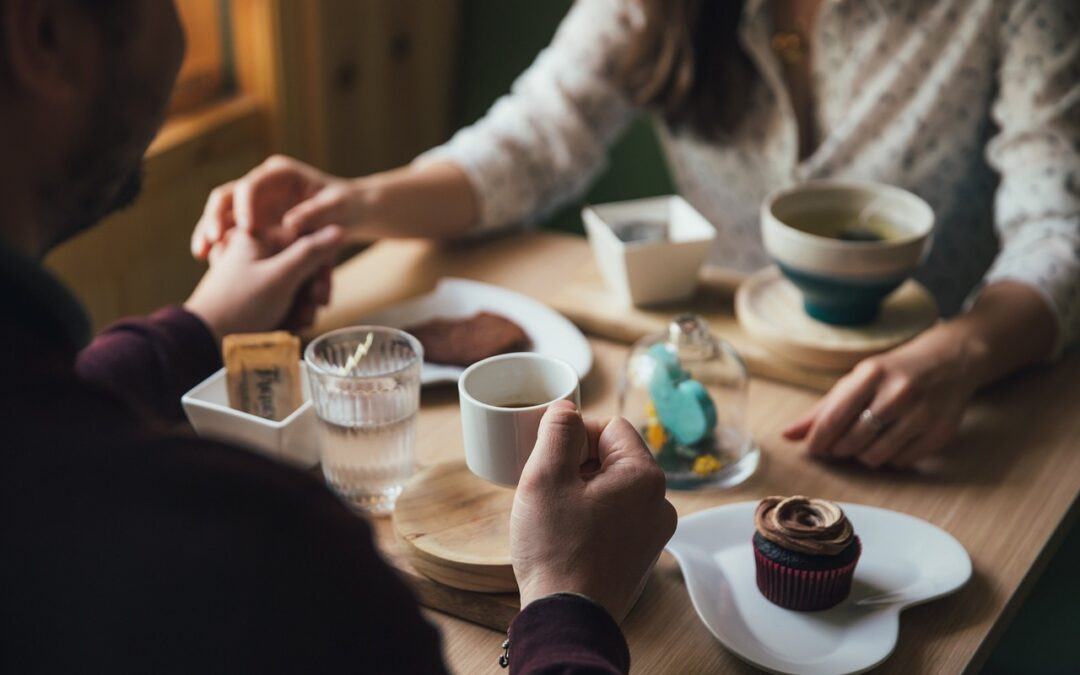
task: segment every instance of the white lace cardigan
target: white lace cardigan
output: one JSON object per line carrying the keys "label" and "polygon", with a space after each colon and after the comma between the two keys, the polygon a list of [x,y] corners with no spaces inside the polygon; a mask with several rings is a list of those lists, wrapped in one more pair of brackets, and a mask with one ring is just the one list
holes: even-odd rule
{"label": "white lace cardigan", "polygon": [[[798,158],[797,125],[770,42],[769,2],[747,0],[739,28],[740,41],[757,69],[756,85],[741,93],[748,117],[735,138],[719,143],[676,132],[657,122],[665,155],[679,191],[719,229],[711,262],[747,272],[769,263],[759,235],[757,208],[768,191],[802,180],[827,177],[868,179],[900,185],[926,199],[936,211],[938,227],[932,251],[916,276],[933,291],[946,315],[957,312],[982,283],[1012,278],[1037,289],[1059,321],[1059,350],[1080,336],[1080,6],[1071,0],[825,0],[815,28],[811,69],[820,144],[805,161]],[[642,20],[632,0],[578,0],[562,23],[552,43],[483,118],[417,160],[450,159],[466,169],[480,199],[482,228],[530,221],[583,192],[605,164],[606,151],[638,112],[615,76],[618,62]]]}

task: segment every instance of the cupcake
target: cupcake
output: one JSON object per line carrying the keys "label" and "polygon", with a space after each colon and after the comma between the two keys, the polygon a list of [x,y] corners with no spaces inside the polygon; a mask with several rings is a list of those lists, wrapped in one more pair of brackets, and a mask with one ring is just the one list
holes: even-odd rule
{"label": "cupcake", "polygon": [[773,496],[762,500],[755,512],[756,531],[753,537],[757,585],[762,594],[774,604],[791,610],[810,611],[829,609],[846,599],[850,592],[854,571],[861,552],[861,545],[842,509],[833,502],[799,496],[785,498]]}

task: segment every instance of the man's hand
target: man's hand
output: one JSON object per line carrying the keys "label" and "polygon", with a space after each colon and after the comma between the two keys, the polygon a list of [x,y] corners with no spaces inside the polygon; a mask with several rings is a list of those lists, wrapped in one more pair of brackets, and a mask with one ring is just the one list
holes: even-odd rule
{"label": "man's hand", "polygon": [[[521,596],[522,607],[539,598],[558,592],[580,593],[599,603],[618,621],[622,620],[636,601],[659,554],[676,529],[677,514],[665,497],[665,476],[633,427],[623,419],[585,423],[572,403],[563,401],[553,404],[543,417],[536,446],[524,469],[514,500],[511,522],[511,557]],[[583,445],[588,448],[590,460],[585,466],[579,465]]]}
{"label": "man's hand", "polygon": [[224,184],[213,190],[192,236],[192,254],[199,259],[206,259],[214,247],[234,228],[280,245],[284,242],[331,224],[346,226],[361,218],[361,213],[353,213],[356,193],[349,180],[330,175],[292,158],[277,155],[271,157],[240,179]]}
{"label": "man's hand", "polygon": [[219,340],[231,333],[267,331],[281,327],[295,329],[306,327],[313,322],[316,306],[329,302],[329,276],[342,236],[340,228],[329,227],[299,238],[278,251],[278,243],[257,237],[240,230],[233,230],[214,249],[211,255],[212,265],[184,306],[201,318]]}

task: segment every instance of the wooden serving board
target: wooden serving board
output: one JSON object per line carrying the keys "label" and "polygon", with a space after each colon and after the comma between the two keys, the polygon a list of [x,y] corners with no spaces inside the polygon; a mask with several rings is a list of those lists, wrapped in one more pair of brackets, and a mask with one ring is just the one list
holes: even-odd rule
{"label": "wooden serving board", "polygon": [[380,550],[385,559],[399,574],[413,591],[421,605],[499,632],[505,633],[513,619],[521,609],[518,593],[486,593],[457,589],[438,582],[418,571],[395,540],[391,537],[381,541]]}
{"label": "wooden serving board", "polygon": [[736,290],[743,279],[742,275],[708,267],[703,270],[697,293],[689,300],[673,304],[646,308],[629,307],[621,303],[606,287],[595,265],[590,260],[579,277],[565,284],[547,300],[552,307],[563,314],[587,333],[622,342],[632,343],[647,335],[667,331],[668,324],[676,315],[687,312],[699,313],[708,323],[713,333],[731,344],[744,360],[751,374],[820,391],[828,391],[844,372],[809,369],[779,357],[744,331],[735,316],[734,301]]}
{"label": "wooden serving board", "polygon": [[910,279],[883,301],[877,318],[870,324],[854,327],[832,326],[814,319],[804,311],[802,295],[792,283],[784,278],[777,267],[769,267],[753,275],[740,285],[736,297],[736,312],[740,324],[747,333],[774,353],[797,365],[813,370],[836,371],[848,370],[865,358],[894,348],[931,326],[938,318],[937,304],[932,295],[916,280]]}
{"label": "wooden serving board", "polygon": [[514,489],[496,485],[475,476],[462,461],[435,465],[418,473],[408,481],[397,501],[393,516],[394,531],[403,553],[417,569],[439,582],[459,589],[483,592],[515,592],[517,588],[510,557],[510,515],[514,494]]}

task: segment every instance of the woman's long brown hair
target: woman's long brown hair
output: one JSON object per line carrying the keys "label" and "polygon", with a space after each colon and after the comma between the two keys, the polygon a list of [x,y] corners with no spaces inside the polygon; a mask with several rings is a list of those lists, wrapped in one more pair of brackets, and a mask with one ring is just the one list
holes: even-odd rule
{"label": "woman's long brown hair", "polygon": [[657,111],[672,128],[690,131],[706,138],[714,138],[734,131],[741,117],[740,93],[745,93],[751,65],[738,43],[737,32],[743,0],[626,0],[640,2],[646,21],[643,29],[628,51],[622,70],[623,80],[635,103]]}

